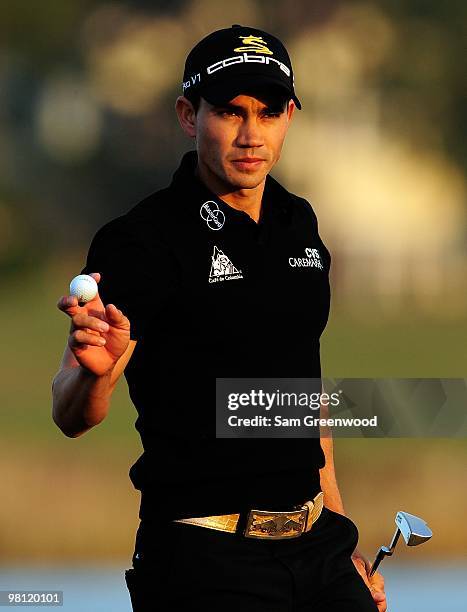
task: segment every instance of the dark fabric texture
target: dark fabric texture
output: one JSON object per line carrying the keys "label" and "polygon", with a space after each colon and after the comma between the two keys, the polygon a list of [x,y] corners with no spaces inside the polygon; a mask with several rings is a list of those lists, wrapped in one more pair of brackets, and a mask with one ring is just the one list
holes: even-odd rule
{"label": "dark fabric texture", "polygon": [[[101,227],[93,238],[82,273],[101,272],[99,288],[104,304],[113,303],[131,320],[131,337],[138,342],[124,373],[132,401],[138,413],[135,426],[141,437],[144,451],[128,472],[135,488],[141,491],[140,518],[164,520],[192,516],[235,513],[242,509],[291,507],[313,497],[319,489],[319,469],[324,466],[324,456],[319,439],[216,439],[215,422],[216,378],[321,378],[320,337],[328,318],[330,302],[329,273],[331,258],[319,235],[315,212],[307,201],[285,190],[270,174],[266,178],[259,223],[213,194],[196,176],[197,152],[186,152],[168,187],[153,193],[124,214]],[[243,277],[222,278],[225,282],[213,282],[213,256],[221,250]],[[304,260],[310,250],[319,251],[321,267],[292,266],[289,261]],[[221,227],[215,226],[200,213],[205,204],[218,211]]]}
{"label": "dark fabric texture", "polygon": [[230,612],[373,612],[378,609],[369,591],[355,567],[350,557],[358,542],[358,528],[349,518],[324,508],[320,517],[309,532],[297,538],[278,541],[261,541],[191,525],[174,523],[170,525],[140,524],[136,539],[132,567],[125,572],[125,578],[135,612],[181,611]]}

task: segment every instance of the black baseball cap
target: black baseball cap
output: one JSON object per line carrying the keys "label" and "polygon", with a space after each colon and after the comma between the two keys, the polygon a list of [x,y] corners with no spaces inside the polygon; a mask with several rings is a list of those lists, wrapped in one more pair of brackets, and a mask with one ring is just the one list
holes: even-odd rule
{"label": "black baseball cap", "polygon": [[190,100],[200,95],[213,105],[221,105],[229,101],[241,93],[276,90],[293,99],[298,109],[301,109],[301,103],[295,94],[294,85],[294,78],[291,61],[286,48],[278,38],[262,30],[235,24],[228,28],[214,31],[197,43],[187,56],[183,78],[183,95]]}

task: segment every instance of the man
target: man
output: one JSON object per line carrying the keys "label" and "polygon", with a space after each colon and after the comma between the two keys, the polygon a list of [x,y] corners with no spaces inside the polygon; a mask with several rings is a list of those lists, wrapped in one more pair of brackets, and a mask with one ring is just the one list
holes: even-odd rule
{"label": "man", "polygon": [[[136,423],[145,452],[130,469],[130,478],[141,494],[140,523],[136,537],[132,568],[124,573],[135,611],[164,609],[268,611],[387,610],[381,574],[368,578],[369,562],[356,550],[358,527],[345,515],[334,472],[332,438],[296,439],[224,439],[215,437],[215,378],[265,377],[320,378],[319,339],[328,319],[330,255],[319,236],[316,217],[309,203],[286,190],[268,174],[278,160],[295,107],[302,108],[295,93],[290,58],[280,40],[258,29],[236,25],[210,34],[195,46],[186,59],[182,95],[176,99],[176,112],[183,131],[196,142],[196,150],[185,154],[169,186],[149,196],[128,212],[104,225],[94,236],[83,273],[92,274],[99,284],[99,295],[83,307],[71,296],[62,297],[57,306],[73,319],[62,365],[53,382],[54,420],[66,435],[76,438],[105,418],[116,382],[124,371],[138,416]],[[295,258],[313,259],[314,265],[293,266]]]}

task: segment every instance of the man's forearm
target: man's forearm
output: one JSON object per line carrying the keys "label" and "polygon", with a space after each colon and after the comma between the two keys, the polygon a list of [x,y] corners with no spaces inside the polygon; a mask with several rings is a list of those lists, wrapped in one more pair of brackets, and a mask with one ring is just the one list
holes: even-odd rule
{"label": "man's forearm", "polygon": [[77,437],[102,421],[107,414],[109,408],[111,395],[113,388],[111,384],[111,370],[102,376],[96,376],[83,367],[79,366],[72,368],[65,368],[59,371],[54,378],[52,385],[53,407],[53,420],[67,437]]}
{"label": "man's forearm", "polygon": [[325,456],[326,462],[325,466],[320,471],[320,477],[321,489],[324,494],[324,505],[330,509],[341,514],[345,515],[342,499],[339,490],[335,474],[333,455],[333,441],[331,436],[327,438],[321,438],[321,444]]}
{"label": "man's forearm", "polygon": [[[324,505],[328,508],[338,513],[345,515],[342,499],[339,490],[336,478],[333,453],[333,440],[330,426],[320,426],[320,431],[321,437],[320,441],[325,457],[325,466],[320,471],[320,479],[321,489],[324,494]],[[320,418],[329,418],[329,410],[327,406],[320,405]]]}

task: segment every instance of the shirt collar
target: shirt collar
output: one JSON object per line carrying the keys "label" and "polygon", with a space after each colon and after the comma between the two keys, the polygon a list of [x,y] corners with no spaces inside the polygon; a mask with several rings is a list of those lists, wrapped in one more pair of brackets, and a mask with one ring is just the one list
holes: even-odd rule
{"label": "shirt collar", "polygon": [[[247,213],[234,208],[228,204],[210,190],[195,174],[198,158],[196,150],[185,152],[179,166],[173,175],[170,187],[179,191],[184,195],[184,199],[191,201],[196,200],[200,205],[207,200],[215,201],[227,215],[243,219],[247,218],[254,223]],[[285,223],[290,222],[291,208],[291,194],[272,177],[268,173],[263,194],[261,215],[258,225],[266,223],[273,218]]]}

